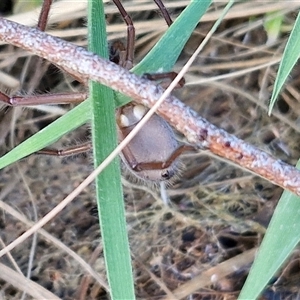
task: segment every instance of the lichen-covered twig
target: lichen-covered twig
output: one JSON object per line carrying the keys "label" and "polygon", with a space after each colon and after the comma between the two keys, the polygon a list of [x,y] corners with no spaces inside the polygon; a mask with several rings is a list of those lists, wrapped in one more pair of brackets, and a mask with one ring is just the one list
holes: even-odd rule
{"label": "lichen-covered twig", "polygon": [[[108,86],[126,95],[148,107],[152,107],[160,97],[164,91],[160,86],[156,86],[150,81],[135,75],[113,63],[101,58],[85,49],[55,37],[49,35],[34,28],[28,27],[0,18],[0,40],[22,48],[44,58],[60,67],[64,70],[84,80],[93,80]],[[157,112],[179,131],[183,133],[189,142],[196,145],[202,149],[207,149],[219,156],[227,159],[288,190],[300,195],[300,172],[293,167],[248,144],[223,130],[218,128],[199,116],[195,112],[185,105],[174,96],[168,96],[163,104],[159,108]]]}

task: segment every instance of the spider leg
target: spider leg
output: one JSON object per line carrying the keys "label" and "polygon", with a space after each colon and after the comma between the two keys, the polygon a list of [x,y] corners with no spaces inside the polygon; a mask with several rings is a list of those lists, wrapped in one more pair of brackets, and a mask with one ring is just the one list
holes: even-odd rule
{"label": "spider leg", "polygon": [[117,7],[123,19],[127,26],[127,43],[126,50],[125,61],[120,63],[122,66],[127,69],[131,69],[133,65],[134,52],[135,36],[135,29],[131,18],[122,5],[120,0],[113,0],[113,1]]}
{"label": "spider leg", "polygon": [[0,102],[4,102],[6,105],[11,106],[27,106],[31,105],[50,104],[68,104],[81,102],[85,100],[88,96],[87,93],[77,93],[69,94],[71,93],[51,94],[36,95],[26,96],[15,96],[11,97],[4,93],[0,91]]}
{"label": "spider leg", "polygon": [[38,151],[34,154],[50,155],[53,156],[65,157],[87,152],[92,149],[92,144],[90,143],[83,143],[85,144],[78,145],[64,149],[59,150],[57,149],[50,149],[46,148]]}
{"label": "spider leg", "polygon": [[[13,96],[11,97],[4,93],[0,91],[0,102],[2,102],[9,106],[26,106],[30,105],[51,104],[66,104],[82,102],[88,97],[88,93],[77,93],[69,94],[71,93],[49,94],[38,95],[22,96]],[[37,154],[53,155],[58,156],[67,156],[85,152],[91,149],[91,143],[85,143],[87,144],[78,145],[67,149],[59,150],[49,149],[45,148],[37,152]],[[41,11],[39,16],[37,28],[43,31],[46,29],[49,13],[53,0],[44,0],[43,2]],[[34,74],[31,78],[37,77],[39,79],[40,75],[39,73],[43,63],[43,59],[37,57],[35,63],[35,70]],[[34,82],[34,79],[30,80]]]}
{"label": "spider leg", "polygon": [[[170,81],[168,82],[163,81],[159,83],[163,88],[167,88],[170,84],[170,82],[172,82],[178,74],[176,72],[170,71],[172,72],[157,73],[153,74],[147,73],[143,74],[143,77],[147,78],[147,79],[155,81],[168,79]],[[185,79],[183,78],[181,78],[181,79],[178,83],[175,88],[181,88],[183,87],[185,83]]]}
{"label": "spider leg", "polygon": [[159,8],[159,9],[161,12],[164,18],[165,19],[168,26],[172,26],[171,25],[173,22],[170,16],[168,11],[161,0],[154,0],[154,1]]}
{"label": "spider leg", "polygon": [[39,17],[37,28],[38,28],[42,31],[45,31],[47,24],[49,13],[53,0],[44,0],[43,3],[41,11]]}
{"label": "spider leg", "polygon": [[140,163],[133,166],[133,170],[139,172],[139,171],[150,170],[162,170],[170,167],[173,162],[184,152],[188,151],[192,151],[196,150],[196,148],[192,146],[186,145],[182,145],[174,151],[168,159],[164,162],[154,162]]}
{"label": "spider leg", "polygon": [[[135,37],[135,30],[132,19],[125,9],[120,0],[113,0],[113,1],[117,7],[123,19],[127,26],[127,43],[126,50],[125,61],[121,62],[121,66],[122,66],[127,69],[131,69],[133,66],[134,53]],[[172,22],[171,18],[166,8],[162,2],[161,0],[154,0],[154,1],[158,7],[162,14],[168,26],[169,26],[173,23]]]}

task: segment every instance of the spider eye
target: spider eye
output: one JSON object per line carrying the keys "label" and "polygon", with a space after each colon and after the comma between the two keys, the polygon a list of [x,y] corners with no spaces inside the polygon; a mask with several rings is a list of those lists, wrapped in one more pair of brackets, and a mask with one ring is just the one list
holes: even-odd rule
{"label": "spider eye", "polygon": [[162,179],[167,180],[171,178],[171,176],[169,170],[165,170],[161,172],[161,175]]}

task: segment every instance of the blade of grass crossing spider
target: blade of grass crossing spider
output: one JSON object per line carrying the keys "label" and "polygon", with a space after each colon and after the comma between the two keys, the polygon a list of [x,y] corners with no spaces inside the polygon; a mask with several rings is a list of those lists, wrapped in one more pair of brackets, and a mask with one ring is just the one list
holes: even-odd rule
{"label": "blade of grass crossing spider", "polygon": [[[147,73],[168,72],[173,68],[187,41],[201,18],[206,12],[212,1],[204,1],[194,0],[188,5],[156,44],[140,63],[133,68],[132,72],[140,75]],[[116,101],[116,106],[121,106],[131,101],[130,98],[120,94],[117,94]]]}
{"label": "blade of grass crossing spider", "polygon": [[168,72],[173,68],[186,43],[190,37],[202,16],[204,15],[211,3],[211,1],[204,1],[194,0],[187,6],[163,35],[161,38],[141,62],[132,69],[133,72],[139,75],[146,73]]}
{"label": "blade of grass crossing spider", "polygon": [[[257,299],[265,287],[283,264],[300,241],[300,198],[294,194],[286,191],[284,191],[276,208],[273,216],[261,245],[258,253],[239,297],[239,299]],[[300,169],[300,161],[298,161],[297,168]]]}
{"label": "blade of grass crossing spider", "polygon": [[46,147],[51,144],[58,140],[60,137],[84,124],[90,117],[90,102],[91,101],[87,100],[82,103],[46,127],[22,143],[0,158],[0,169],[1,169],[31,154]]}
{"label": "blade of grass crossing spider", "polygon": [[[121,181],[120,164],[118,157],[96,178],[96,188],[99,218],[105,258],[107,275],[111,291],[111,299],[135,299],[129,246],[126,227],[125,213]],[[94,160],[95,166],[98,166],[110,153],[117,145],[117,134],[115,116],[114,94],[112,90],[95,82],[90,82],[90,97],[92,101],[93,112],[92,125],[92,131],[94,154]],[[106,25],[103,5],[102,1],[96,0],[88,1],[88,15],[89,49],[103,57],[108,57],[108,49],[105,29]]]}
{"label": "blade of grass crossing spider", "polygon": [[300,33],[300,13],[299,13],[296,20],[285,48],[279,68],[277,74],[269,106],[269,112],[268,110],[269,115],[270,115],[280,91],[284,84],[292,69],[297,62],[299,58],[300,54],[300,41],[299,37]]}

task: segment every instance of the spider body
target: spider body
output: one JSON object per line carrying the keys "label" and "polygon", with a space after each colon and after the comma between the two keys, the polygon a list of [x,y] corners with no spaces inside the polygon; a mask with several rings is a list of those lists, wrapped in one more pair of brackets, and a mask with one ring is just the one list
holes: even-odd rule
{"label": "spider body", "polygon": [[[168,160],[178,148],[178,143],[172,129],[166,121],[157,115],[155,113],[145,125],[129,143],[123,151],[121,157],[124,162],[132,173],[139,178],[145,180],[157,182],[171,179],[177,172],[178,166],[177,158],[169,164]],[[118,133],[119,141],[123,140],[131,131],[141,119],[147,111],[146,106],[130,104],[119,109],[117,118],[118,128]]]}
{"label": "spider body", "polygon": [[[145,181],[159,182],[171,179],[178,172],[178,157],[183,151],[190,150],[183,146],[179,147],[173,131],[167,122],[159,116],[154,114],[145,125],[129,143],[123,150],[120,155],[124,163],[135,176]],[[132,20],[125,10],[120,0],[113,0],[127,25],[127,48],[119,41],[113,43],[110,49],[111,51],[110,60],[129,70],[133,64],[135,32]],[[64,94],[58,95],[47,95],[28,97],[10,97],[0,91],[0,101],[1,101],[11,106],[28,105],[67,103],[72,103],[86,100],[87,94],[85,93],[69,95]],[[118,127],[118,138],[120,143],[125,138],[148,111],[146,107],[130,103],[118,109],[116,114]],[[64,150],[43,149],[37,152],[41,154],[63,156],[72,155],[90,150],[91,148],[91,142]],[[46,28],[46,23],[50,7],[52,0],[45,0],[38,27],[42,30]],[[161,0],[154,0],[161,11],[168,25],[172,23],[169,15]],[[154,80],[166,78],[171,78],[175,75],[172,73],[154,75],[148,74],[147,77]]]}

